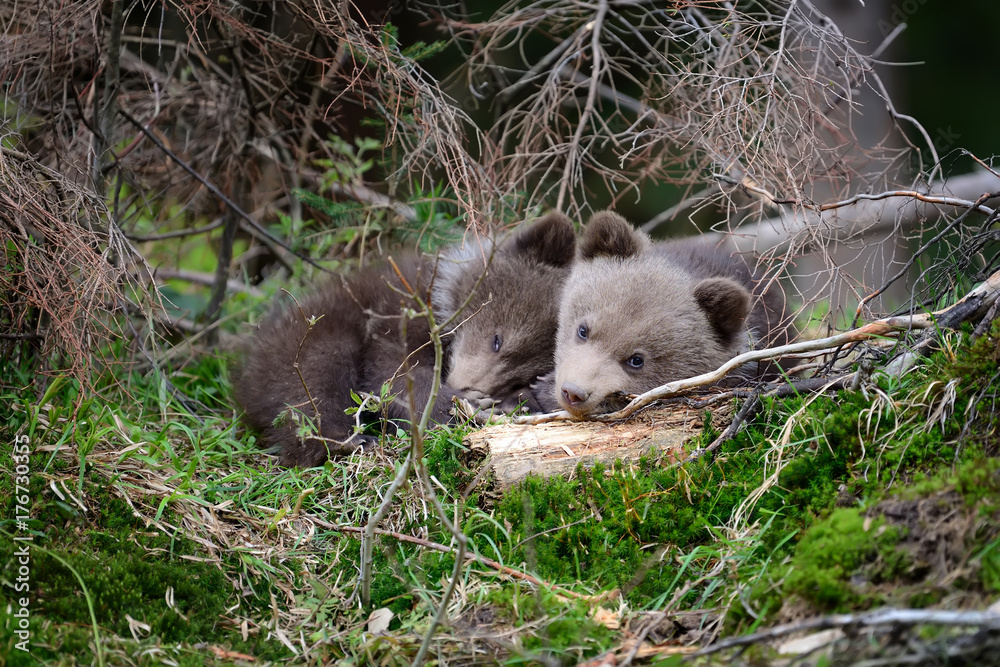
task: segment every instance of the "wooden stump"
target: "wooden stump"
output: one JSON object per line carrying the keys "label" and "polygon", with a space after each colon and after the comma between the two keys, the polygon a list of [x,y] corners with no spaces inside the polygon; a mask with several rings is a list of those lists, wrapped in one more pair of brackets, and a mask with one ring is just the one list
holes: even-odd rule
{"label": "wooden stump", "polygon": [[[587,421],[556,421],[533,425],[521,425],[510,422],[489,426],[465,436],[464,444],[474,452],[489,456],[491,466],[502,489],[518,482],[531,473],[547,476],[572,474],[580,462],[590,467],[597,461],[609,465],[619,458],[624,461],[635,460],[655,447],[668,458],[682,460],[686,455],[683,446],[685,442],[702,431],[704,410],[675,405],[646,410],[627,420],[611,423]],[[713,425],[718,429],[724,428],[733,417],[728,405],[713,409]]]}

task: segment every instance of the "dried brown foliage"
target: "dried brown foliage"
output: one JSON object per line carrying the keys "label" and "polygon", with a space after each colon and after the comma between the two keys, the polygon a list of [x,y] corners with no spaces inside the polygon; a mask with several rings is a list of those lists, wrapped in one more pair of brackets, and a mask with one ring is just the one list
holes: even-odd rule
{"label": "dried brown foliage", "polygon": [[[744,208],[740,185],[753,185],[781,198],[817,199],[883,187],[897,176],[905,150],[884,146],[862,152],[850,126],[860,112],[855,99],[861,86],[882,90],[870,54],[861,53],[812,3],[771,1],[737,4],[706,0],[673,3],[551,0],[508,3],[487,22],[471,26],[456,18],[444,21],[458,39],[471,43],[468,68],[461,73],[470,90],[499,108],[490,136],[507,148],[499,172],[508,187],[526,189],[534,200],[553,199],[558,207],[573,212],[587,210],[587,193],[611,192],[618,198],[636,194],[646,180],[708,186],[699,196],[699,202],[725,202],[726,207]],[[524,46],[533,40],[531,57]]]}
{"label": "dried brown foliage", "polygon": [[[487,105],[496,117],[486,134],[503,148],[495,166],[504,189],[528,192],[529,201],[548,201],[578,219],[606,205],[650,196],[648,185],[668,183],[682,187],[683,198],[642,226],[647,230],[713,229],[713,236],[757,253],[770,275],[797,274],[788,296],[800,305],[822,301],[830,314],[826,326],[850,325],[857,303],[865,303],[864,317],[879,317],[908,299],[910,274],[903,270],[896,289],[884,292],[913,253],[942,218],[952,221],[974,208],[977,213],[953,226],[948,249],[974,255],[981,266],[989,263],[974,235],[988,223],[993,208],[975,200],[987,189],[997,191],[996,175],[955,184],[957,197],[948,198],[935,145],[919,122],[896,109],[877,70],[897,31],[880,44],[850,40],[814,3],[777,0],[747,3],[694,0],[672,3],[559,0],[508,3],[483,22],[446,12],[438,21],[467,52],[467,64],[452,79],[472,104]],[[921,289],[938,293],[956,277],[948,266],[924,277]],[[859,130],[879,140],[866,146],[858,137]],[[992,272],[988,266],[970,279],[979,281]],[[864,299],[876,290],[887,299]],[[442,10],[427,8],[428,15],[437,18]]]}
{"label": "dried brown foliage", "polygon": [[[437,179],[447,178],[473,225],[483,227],[499,194],[467,151],[468,138],[475,130],[428,76],[400,56],[397,47],[380,43],[378,30],[324,2],[273,3],[243,8],[224,2],[111,3],[94,1],[75,3],[6,3],[0,9],[5,49],[0,49],[0,71],[8,85],[5,139],[18,150],[5,153],[3,181],[11,221],[2,230],[9,262],[4,277],[5,336],[44,335],[47,349],[65,352],[76,370],[90,364],[90,335],[107,340],[108,313],[122,302],[122,279],[148,280],[150,273],[132,254],[119,230],[133,240],[180,238],[216,249],[220,266],[214,281],[214,296],[224,295],[231,274],[238,275],[260,247],[230,261],[234,238],[242,230],[288,265],[288,239],[275,239],[262,229],[279,212],[304,215],[291,189],[320,190],[317,158],[338,159],[325,142],[326,135],[369,115],[386,119],[390,145],[402,155],[399,173],[388,178],[408,183],[415,175],[428,190]],[[380,206],[392,201],[358,182],[341,188],[356,196],[359,191]],[[183,316],[166,322],[170,328],[202,328]],[[177,263],[178,257],[154,255],[155,265]],[[39,308],[49,320],[30,319]]]}
{"label": "dried brown foliage", "polygon": [[[177,159],[170,159],[122,114],[113,119],[108,145],[114,146],[111,174],[135,189],[134,199],[158,197],[190,207],[187,212],[211,217],[225,210],[225,203],[209,193],[177,163],[182,161],[235,200],[232,182],[238,173],[249,180],[249,191],[263,184],[269,188],[246,198],[250,211],[269,204],[289,208],[285,198],[293,186],[317,188],[314,160],[336,157],[323,142],[327,134],[346,128],[357,132],[357,119],[373,116],[387,121],[389,140],[402,156],[403,176],[444,177],[475,211],[476,203],[498,195],[466,149],[469,134],[476,134],[460,109],[451,106],[430,77],[400,56],[397,47],[380,43],[379,28],[341,13],[340,8],[318,0],[241,7],[225,2],[131,3],[124,9],[116,95],[119,108],[151,131]],[[56,122],[39,134],[44,141],[34,146],[45,163],[84,175],[92,158],[90,135],[96,131],[94,101],[103,95],[103,51],[113,29],[110,3],[91,1],[66,8],[59,2],[6,9],[5,24],[13,24],[10,54],[0,62],[1,70],[13,78],[22,112]],[[128,202],[117,202],[116,214],[128,229]]]}
{"label": "dried brown foliage", "polygon": [[121,314],[125,313],[129,275],[127,268],[142,260],[117,228],[109,224],[104,202],[91,191],[72,183],[60,174],[40,165],[28,155],[11,149],[0,149],[0,245],[3,255],[3,269],[0,273],[0,349],[4,362],[17,365],[26,355],[35,357],[42,371],[69,371],[81,379],[86,379],[93,363],[106,360],[104,344],[123,334]]}
{"label": "dried brown foliage", "polygon": [[[553,206],[581,221],[594,209],[641,194],[648,184],[672,183],[686,192],[682,200],[645,225],[689,218],[761,256],[771,277],[792,266],[798,275],[791,295],[801,304],[827,299],[839,325],[853,318],[855,304],[863,301],[872,317],[905,300],[911,290],[896,291],[887,302],[865,299],[905,268],[907,254],[941,216],[957,221],[945,243],[989,274],[982,235],[993,209],[967,192],[916,211],[914,194],[941,195],[937,154],[919,123],[895,110],[875,70],[884,45],[852,42],[809,1],[766,0],[736,5],[710,0],[665,3],[561,0],[508,3],[487,17],[456,5],[386,2],[359,6],[314,0],[245,4],[208,0],[172,0],[156,3],[42,1],[0,5],[5,31],[0,68],[6,82],[11,143],[108,205],[105,229],[118,228],[135,240],[182,238],[174,249],[139,246],[151,263],[178,278],[178,258],[193,247],[211,246],[218,264],[211,285],[207,312],[172,317],[170,327],[211,331],[231,278],[260,273],[259,256],[291,269],[296,238],[277,239],[264,229],[282,214],[296,220],[320,215],[305,209],[293,189],[355,199],[397,221],[415,215],[405,201],[412,192],[447,184],[449,204],[475,230]],[[363,118],[385,123],[385,169],[371,180],[324,186],[322,160],[343,160],[325,139],[331,134],[358,135]],[[413,23],[421,12],[462,55],[451,77],[441,84],[386,35],[385,22]],[[862,147],[853,128],[875,115],[887,117],[882,143]],[[889,194],[858,223],[859,194]],[[357,254],[358,247],[337,247],[314,261]],[[865,89],[880,98],[878,110],[860,105]],[[249,250],[233,257],[234,238],[251,238]],[[938,276],[926,276],[926,293],[941,292]],[[959,220],[954,211],[976,211]]]}

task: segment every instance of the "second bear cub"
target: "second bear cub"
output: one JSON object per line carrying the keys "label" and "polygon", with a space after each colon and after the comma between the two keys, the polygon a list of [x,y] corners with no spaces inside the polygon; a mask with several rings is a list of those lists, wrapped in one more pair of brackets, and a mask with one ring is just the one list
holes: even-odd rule
{"label": "second bear cub", "polygon": [[[487,397],[508,408],[523,400],[533,400],[528,386],[540,375],[552,370],[559,291],[575,255],[575,235],[571,221],[554,213],[515,234],[496,248],[471,243],[445,251],[439,259],[411,255],[397,262],[399,272],[384,266],[337,279],[297,305],[279,310],[263,321],[245,347],[243,360],[234,377],[234,390],[248,424],[262,433],[265,443],[279,450],[281,465],[315,466],[334,455],[352,452],[361,441],[353,434],[354,418],[344,412],[354,404],[350,392],[378,393],[383,384],[389,382],[394,397],[386,408],[390,419],[409,420],[404,361],[408,360],[416,408],[422,410],[431,392],[435,357],[426,317],[407,320],[405,340],[401,335],[401,308],[418,309],[408,292],[411,288],[431,303],[436,322],[443,323],[458,312],[443,340],[449,372],[433,406],[431,417],[436,423],[447,423],[453,396]],[[320,437],[301,438],[294,423],[287,419],[274,423],[291,408],[318,423]],[[485,259],[493,255],[487,269]]]}
{"label": "second bear cub", "polygon": [[[721,366],[725,361],[747,350],[786,342],[783,295],[777,290],[764,290],[744,260],[702,242],[685,240],[655,243],[616,214],[606,211],[595,214],[584,230],[578,258],[563,291],[556,345],[554,387],[542,386],[541,402],[551,409],[557,405],[579,417],[621,408],[623,395],[642,393],[673,380],[695,376]],[[763,373],[764,367],[742,368],[744,376]]]}

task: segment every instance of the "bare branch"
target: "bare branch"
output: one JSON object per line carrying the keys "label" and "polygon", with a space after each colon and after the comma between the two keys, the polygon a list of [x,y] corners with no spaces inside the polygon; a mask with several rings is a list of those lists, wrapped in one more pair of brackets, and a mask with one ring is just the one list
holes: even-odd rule
{"label": "bare branch", "polygon": [[[814,230],[832,230],[831,239],[846,239],[863,232],[870,235],[894,229],[907,229],[928,218],[938,217],[937,207],[968,209],[974,209],[986,215],[994,215],[994,210],[979,201],[984,193],[996,192],[1000,184],[992,173],[984,170],[954,178],[941,185],[941,192],[910,190],[894,190],[873,194],[859,194],[844,200],[817,205],[799,200],[779,200],[766,191],[741,183],[737,185],[773,204],[792,205],[792,212],[748,225],[737,227],[728,232],[710,232],[707,237],[719,240],[729,238],[740,252],[759,252],[784,249]],[[822,216],[823,212],[835,211],[834,216]]]}
{"label": "bare branch", "polygon": [[146,127],[124,110],[119,110],[119,113],[148,138],[168,157],[179,166],[205,186],[211,192],[228,206],[230,210],[252,228],[256,234],[281,247],[290,253],[322,271],[329,272],[327,268],[308,257],[300,255],[284,241],[272,235],[247,213],[206,178],[172,152]]}
{"label": "bare branch", "polygon": [[[164,280],[176,279],[206,285],[212,285],[215,279],[214,275],[202,272],[182,269],[174,269],[158,268],[152,271],[153,279]],[[261,299],[265,295],[261,290],[236,279],[228,279],[226,288],[231,291],[245,293]]]}
{"label": "bare branch", "polygon": [[135,242],[144,242],[157,241],[175,238],[181,238],[189,236],[194,236],[210,232],[222,226],[224,220],[220,218],[211,223],[198,228],[184,229],[158,234],[143,235],[125,234],[128,239]]}
{"label": "bare branch", "polygon": [[797,623],[782,625],[761,632],[722,641],[697,651],[693,656],[704,656],[735,647],[760,643],[804,631],[849,627],[906,626],[925,625],[956,626],[971,626],[987,629],[1000,629],[1000,615],[992,611],[959,611],[920,609],[893,609],[889,608],[858,614],[845,614],[826,616]]}

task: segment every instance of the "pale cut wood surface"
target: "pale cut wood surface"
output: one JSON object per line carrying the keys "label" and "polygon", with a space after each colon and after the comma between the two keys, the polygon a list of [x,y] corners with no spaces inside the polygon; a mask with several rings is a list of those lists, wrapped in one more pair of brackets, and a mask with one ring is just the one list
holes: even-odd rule
{"label": "pale cut wood surface", "polygon": [[[678,406],[669,406],[643,411],[630,419],[611,423],[587,421],[557,421],[531,425],[503,423],[486,427],[467,435],[463,443],[474,452],[486,454],[501,488],[506,488],[532,473],[544,476],[571,475],[579,463],[589,466],[598,461],[610,466],[617,458],[625,461],[636,460],[654,447],[670,459],[680,460],[686,457],[683,444],[702,430],[704,410]],[[720,431],[731,421],[732,411],[727,404],[712,408],[713,426]]]}

